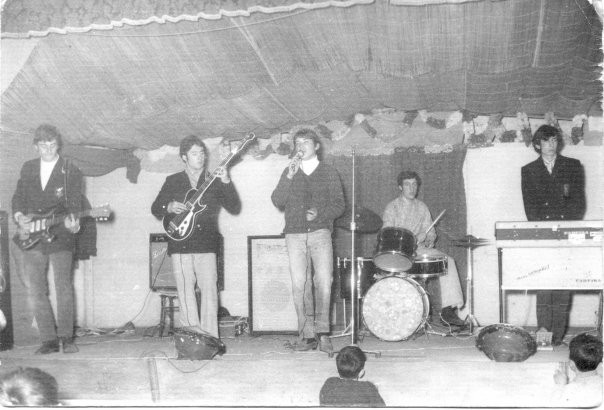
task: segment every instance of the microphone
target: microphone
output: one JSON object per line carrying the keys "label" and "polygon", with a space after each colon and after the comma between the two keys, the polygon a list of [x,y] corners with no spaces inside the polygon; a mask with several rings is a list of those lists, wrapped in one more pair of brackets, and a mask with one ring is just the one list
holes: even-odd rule
{"label": "microphone", "polygon": [[304,156],[304,152],[302,150],[298,150],[295,155],[294,158],[300,159]]}

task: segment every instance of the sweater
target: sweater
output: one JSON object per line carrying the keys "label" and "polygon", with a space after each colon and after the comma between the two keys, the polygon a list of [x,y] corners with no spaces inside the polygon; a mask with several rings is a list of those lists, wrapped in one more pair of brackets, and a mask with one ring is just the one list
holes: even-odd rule
{"label": "sweater", "polygon": [[[345,208],[345,203],[342,185],[337,170],[321,161],[317,167],[309,176],[300,170],[291,179],[287,178],[288,168],[285,168],[276,187],[271,196],[272,202],[277,208],[284,210],[285,220],[284,233],[305,233],[323,229],[333,230],[333,221],[343,213]],[[317,218],[312,221],[306,221],[306,211],[313,207],[317,209]]]}

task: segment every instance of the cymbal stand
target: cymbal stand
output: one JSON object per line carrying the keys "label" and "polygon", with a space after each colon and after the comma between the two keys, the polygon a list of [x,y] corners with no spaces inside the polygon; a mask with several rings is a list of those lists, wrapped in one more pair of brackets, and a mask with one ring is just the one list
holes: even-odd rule
{"label": "cymbal stand", "polygon": [[475,325],[478,328],[479,324],[473,313],[473,250],[475,246],[471,245],[467,247],[467,255],[468,263],[467,274],[466,289],[468,309],[468,314],[464,322],[469,322],[469,331],[471,335],[473,334]]}
{"label": "cymbal stand", "polygon": [[[355,211],[355,202],[356,198],[355,189],[355,171],[356,167],[355,162],[355,153],[354,148],[351,149],[352,161],[352,207],[350,227],[351,237],[351,272],[350,276],[351,310],[351,316],[350,323],[346,328],[342,334],[330,336],[331,338],[338,337],[351,336],[351,345],[358,345],[358,327],[357,323],[359,301],[355,301],[357,295],[361,295],[360,282],[360,277],[357,281],[357,262],[355,253],[356,245],[356,235],[357,227]],[[366,353],[372,354],[376,357],[380,357],[382,352],[364,351]],[[348,334],[347,330],[351,330]]]}

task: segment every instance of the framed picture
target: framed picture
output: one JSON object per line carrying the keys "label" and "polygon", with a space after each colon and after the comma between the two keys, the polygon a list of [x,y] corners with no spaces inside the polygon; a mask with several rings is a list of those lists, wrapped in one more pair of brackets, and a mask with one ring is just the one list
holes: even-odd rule
{"label": "framed picture", "polygon": [[251,335],[268,334],[298,334],[297,317],[293,300],[288,254],[284,235],[269,235],[267,236],[248,236],[248,259],[249,327]]}

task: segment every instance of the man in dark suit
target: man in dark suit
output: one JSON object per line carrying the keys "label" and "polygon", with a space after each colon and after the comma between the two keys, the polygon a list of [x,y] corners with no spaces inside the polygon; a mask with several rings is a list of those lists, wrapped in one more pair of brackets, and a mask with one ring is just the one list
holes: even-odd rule
{"label": "man in dark suit", "polygon": [[[534,149],[541,155],[538,159],[521,168],[521,183],[523,199],[526,216],[529,221],[568,220],[581,220],[585,211],[584,173],[582,165],[579,160],[563,156],[559,154],[563,146],[562,133],[555,127],[548,125],[543,125],[535,132],[532,142]],[[567,290],[538,290],[537,295],[537,319],[538,327],[552,332],[552,346],[561,345],[568,321],[571,293]]]}
{"label": "man in dark suit", "polygon": [[[182,238],[170,238],[168,242],[168,253],[171,257],[173,271],[176,283],[180,307],[180,320],[182,327],[189,331],[207,334],[219,338],[218,319],[218,309],[219,299],[217,283],[217,266],[216,255],[219,239],[218,216],[222,207],[232,214],[238,214],[241,209],[241,203],[235,187],[225,166],[215,169],[214,174],[220,181],[208,186],[201,199],[206,208],[193,217],[190,234]],[[207,171],[207,148],[198,136],[191,135],[184,138],[180,144],[180,156],[184,163],[185,170],[168,176],[151,207],[152,214],[158,218],[170,217],[189,212],[185,199],[187,193],[193,189],[199,189],[212,176]],[[196,284],[201,292],[200,306],[198,306],[195,291]]]}
{"label": "man in dark suit", "polygon": [[[74,342],[74,294],[72,280],[72,269],[75,235],[80,229],[79,219],[74,218],[73,214],[81,211],[83,183],[83,178],[79,169],[59,155],[62,144],[61,135],[53,125],[42,124],[35,131],[33,143],[40,158],[27,161],[22,167],[17,187],[12,199],[13,216],[21,233],[29,232],[32,224],[32,214],[44,214],[52,210],[62,215],[66,214],[64,222],[53,229],[54,239],[50,241],[42,240],[30,249],[24,251],[24,272],[29,281],[28,288],[28,295],[39,330],[42,346],[34,353],[45,354],[59,351],[62,344],[64,353],[76,353],[78,349]],[[47,267],[50,263],[53,269],[57,301],[56,324],[48,294]]]}

